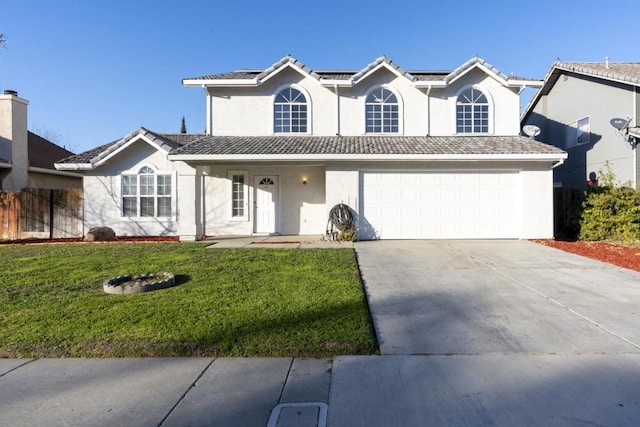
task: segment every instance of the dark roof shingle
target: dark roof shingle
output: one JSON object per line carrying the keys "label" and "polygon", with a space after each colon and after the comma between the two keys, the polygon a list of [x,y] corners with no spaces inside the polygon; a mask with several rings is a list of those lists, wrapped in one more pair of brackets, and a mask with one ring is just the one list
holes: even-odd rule
{"label": "dark roof shingle", "polygon": [[190,143],[207,135],[203,134],[193,134],[155,133],[140,127],[139,129],[120,139],[63,159],[55,163],[62,164],[76,164],[91,163],[92,160],[98,157],[103,156],[112,150],[116,145],[127,141],[140,134],[146,134],[156,139],[160,142],[166,144],[169,148],[174,149]]}
{"label": "dark roof shingle", "polygon": [[54,163],[73,154],[71,151],[67,150],[32,132],[28,132],[28,154],[29,166],[47,169],[55,170]]}
{"label": "dark roof shingle", "polygon": [[561,155],[563,151],[555,147],[520,136],[342,136],[246,136],[207,136],[173,151],[169,154],[196,155],[316,155],[320,154],[363,155],[465,155],[540,154]]}

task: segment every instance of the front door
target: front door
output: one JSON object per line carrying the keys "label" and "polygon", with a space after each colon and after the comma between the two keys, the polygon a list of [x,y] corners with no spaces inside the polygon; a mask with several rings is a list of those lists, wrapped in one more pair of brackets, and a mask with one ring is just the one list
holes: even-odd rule
{"label": "front door", "polygon": [[254,183],[255,193],[254,204],[255,208],[254,225],[254,233],[266,233],[271,234],[279,232],[278,221],[278,176],[254,176]]}

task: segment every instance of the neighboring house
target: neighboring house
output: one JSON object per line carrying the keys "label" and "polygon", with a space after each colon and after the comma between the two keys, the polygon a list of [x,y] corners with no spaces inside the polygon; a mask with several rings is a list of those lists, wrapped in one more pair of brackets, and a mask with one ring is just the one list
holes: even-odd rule
{"label": "neighboring house", "polygon": [[25,188],[82,188],[82,174],[58,170],[54,167],[54,163],[73,154],[69,151],[27,130],[27,111],[28,101],[17,96],[15,91],[5,91],[0,97],[0,191],[10,191],[17,192]]}
{"label": "neighboring house", "polygon": [[476,56],[453,71],[405,71],[383,55],[359,71],[314,71],[288,55],[265,70],[241,70],[182,80],[185,86],[203,88],[206,95],[206,135],[160,134],[141,128],[122,139],[56,163],[58,169],[83,172],[85,179],[85,228],[106,224],[121,234],[177,234],[184,240],[219,235],[286,234],[325,234],[330,208],[343,202],[353,210],[360,239],[519,238],[553,238],[552,168],[567,157],[563,150],[519,136],[519,94],[526,86],[540,87],[540,81],[504,75]]}
{"label": "neighboring house", "polygon": [[[542,130],[537,139],[554,145],[567,151],[568,159],[563,165],[555,169],[554,180],[556,186],[585,188],[589,183],[594,183],[607,161],[620,182],[627,182],[637,189],[640,175],[636,145],[640,137],[640,63],[614,63],[606,61],[602,63],[556,62],[551,67],[544,80],[543,87],[535,94],[522,117],[522,123],[536,125]],[[625,127],[619,131],[611,123],[611,119],[621,119],[619,126]]]}

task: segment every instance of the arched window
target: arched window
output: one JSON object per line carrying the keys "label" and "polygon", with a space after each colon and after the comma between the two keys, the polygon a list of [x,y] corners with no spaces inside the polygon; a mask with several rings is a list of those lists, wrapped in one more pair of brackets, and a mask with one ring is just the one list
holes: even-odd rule
{"label": "arched window", "polygon": [[165,174],[159,174],[148,166],[143,166],[138,170],[137,174],[123,174],[121,178],[122,208],[122,213],[123,217],[171,217],[171,207],[172,203],[171,198],[172,190],[171,175]]}
{"label": "arched window", "polygon": [[458,95],[456,106],[456,133],[489,133],[489,103],[485,94],[480,90],[476,88],[468,88]]}
{"label": "arched window", "polygon": [[388,89],[381,87],[372,91],[366,98],[365,104],[366,116],[366,133],[399,133],[399,104],[396,95]]}
{"label": "arched window", "polygon": [[301,91],[291,87],[283,90],[276,95],[274,102],[274,133],[306,133],[308,128],[307,125],[307,100]]}

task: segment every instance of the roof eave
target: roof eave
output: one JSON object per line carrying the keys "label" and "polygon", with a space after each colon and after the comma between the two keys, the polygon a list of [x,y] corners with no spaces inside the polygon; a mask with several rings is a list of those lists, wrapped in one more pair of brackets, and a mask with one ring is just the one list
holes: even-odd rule
{"label": "roof eave", "polygon": [[29,172],[33,172],[38,173],[55,175],[62,176],[77,178],[81,178],[84,176],[83,175],[76,173],[60,170],[55,170],[30,166],[28,169]]}
{"label": "roof eave", "polygon": [[261,83],[256,79],[184,79],[182,82],[183,86],[188,87],[252,87],[257,86]]}
{"label": "roof eave", "polygon": [[185,161],[240,162],[244,161],[265,162],[281,161],[285,162],[316,161],[427,161],[431,160],[438,161],[533,161],[556,162],[567,159],[567,153],[525,154],[302,154],[261,154],[239,155],[195,154],[169,154],[168,159],[172,161]]}
{"label": "roof eave", "polygon": [[54,163],[54,167],[58,170],[74,171],[81,170],[92,170],[96,168],[96,165],[89,163]]}
{"label": "roof eave", "polygon": [[4,168],[9,169],[13,167],[12,164],[8,163],[0,162],[0,168]]}

